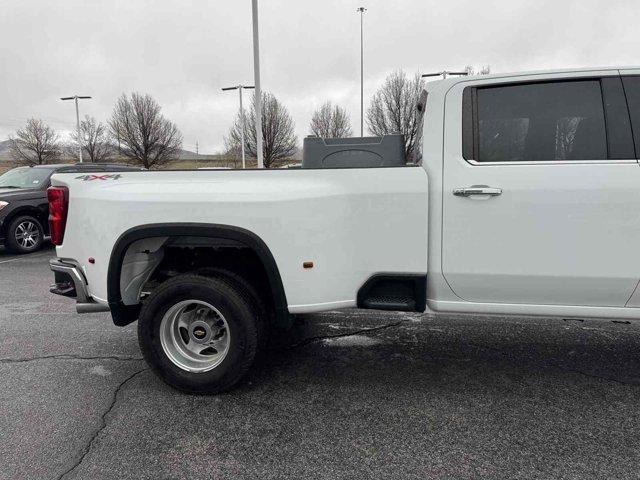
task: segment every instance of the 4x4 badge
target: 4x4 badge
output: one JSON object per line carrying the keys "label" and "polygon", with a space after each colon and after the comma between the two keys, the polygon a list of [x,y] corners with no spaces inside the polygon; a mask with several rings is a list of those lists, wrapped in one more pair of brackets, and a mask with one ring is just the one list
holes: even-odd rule
{"label": "4x4 badge", "polygon": [[104,175],[82,175],[75,178],[78,179],[85,181],[102,180],[116,180],[122,177],[122,175],[118,174],[108,174]]}

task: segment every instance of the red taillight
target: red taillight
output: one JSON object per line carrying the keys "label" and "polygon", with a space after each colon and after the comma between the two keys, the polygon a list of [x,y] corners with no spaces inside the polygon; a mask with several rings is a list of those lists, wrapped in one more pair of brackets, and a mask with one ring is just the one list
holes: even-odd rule
{"label": "red taillight", "polygon": [[63,241],[65,230],[67,217],[69,196],[67,187],[55,187],[53,186],[48,188],[47,194],[49,205],[49,218],[48,216],[51,241],[54,245],[61,245]]}

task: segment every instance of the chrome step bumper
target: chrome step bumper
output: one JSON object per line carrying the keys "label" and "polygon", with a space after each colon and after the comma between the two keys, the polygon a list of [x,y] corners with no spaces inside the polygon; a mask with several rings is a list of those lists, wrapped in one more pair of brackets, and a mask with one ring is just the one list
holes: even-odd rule
{"label": "chrome step bumper", "polygon": [[110,310],[108,306],[95,302],[88,293],[86,280],[79,266],[71,260],[63,260],[55,258],[50,260],[50,267],[57,277],[55,283],[51,285],[50,292],[56,294],[76,299],[76,312],[81,313],[106,312]]}

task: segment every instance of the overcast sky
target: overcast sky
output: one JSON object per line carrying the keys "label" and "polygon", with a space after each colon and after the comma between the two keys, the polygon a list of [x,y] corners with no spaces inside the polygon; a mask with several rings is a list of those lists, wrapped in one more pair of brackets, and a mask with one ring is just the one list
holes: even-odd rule
{"label": "overcast sky", "polygon": [[[263,88],[275,94],[292,113],[300,141],[307,132],[312,111],[327,99],[347,107],[355,133],[359,124],[359,17],[355,9],[362,4],[368,8],[365,18],[365,103],[387,74],[396,69],[426,72],[490,64],[493,72],[572,67],[640,64],[640,36],[638,32],[640,0],[497,0],[493,1],[471,0],[260,0],[260,33]],[[0,139],[5,139],[30,117],[40,117],[62,133],[75,127],[73,103],[60,101],[58,97],[77,94],[94,96],[81,104],[81,112],[106,122],[117,97],[123,92],[135,91],[152,94],[163,106],[163,113],[178,125],[184,136],[183,147],[193,151],[198,140],[201,154],[222,150],[223,139],[238,108],[237,93],[219,91],[222,86],[253,82],[250,0],[0,0],[0,50],[1,54]]]}

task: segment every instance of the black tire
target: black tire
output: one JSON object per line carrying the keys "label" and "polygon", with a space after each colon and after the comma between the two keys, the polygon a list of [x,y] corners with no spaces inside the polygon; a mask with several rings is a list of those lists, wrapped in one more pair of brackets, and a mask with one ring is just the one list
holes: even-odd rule
{"label": "black tire", "polygon": [[205,267],[194,272],[198,275],[210,278],[218,278],[230,284],[247,300],[250,302],[252,309],[256,315],[256,323],[258,330],[259,349],[258,354],[261,355],[265,352],[269,341],[270,332],[271,314],[265,303],[263,298],[253,286],[241,276],[232,271],[220,268],[212,267]]}
{"label": "black tire", "polygon": [[[30,253],[37,251],[42,247],[44,239],[44,230],[41,223],[34,217],[26,215],[24,216],[19,216],[12,220],[9,225],[6,232],[6,246],[7,250],[13,253],[23,254]],[[34,227],[38,238],[32,237],[34,243],[27,245],[22,244],[20,240],[16,236],[20,233],[18,229],[28,225]]]}
{"label": "black tire", "polygon": [[[194,394],[216,394],[230,390],[240,382],[254,363],[262,343],[259,338],[262,333],[258,327],[257,314],[245,294],[231,283],[219,278],[211,278],[195,275],[179,275],[165,282],[153,291],[142,308],[138,323],[138,339],[144,358],[153,370],[168,384],[184,392]],[[160,339],[160,328],[162,320],[168,310],[178,303],[187,300],[196,300],[206,302],[215,307],[225,317],[231,336],[228,351],[221,363],[211,370],[196,373],[188,371],[175,364],[165,352]]]}

